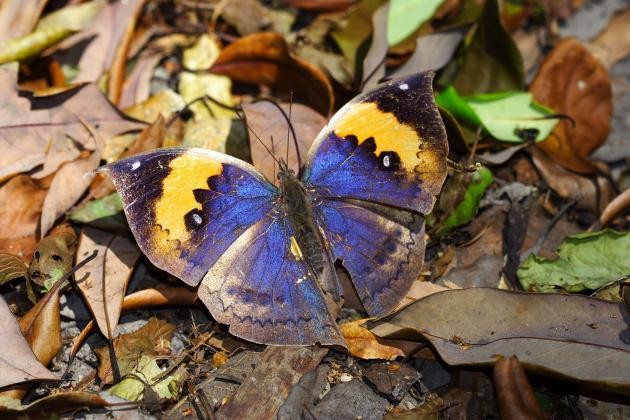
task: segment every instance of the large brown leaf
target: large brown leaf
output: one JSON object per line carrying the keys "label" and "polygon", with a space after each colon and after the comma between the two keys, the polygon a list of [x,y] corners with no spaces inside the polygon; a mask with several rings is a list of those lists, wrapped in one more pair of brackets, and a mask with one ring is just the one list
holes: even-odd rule
{"label": "large brown leaf", "polygon": [[4,299],[0,297],[0,388],[19,383],[36,380],[56,380],[58,378],[37,360],[21,332],[17,322],[14,317]]}
{"label": "large brown leaf", "polygon": [[141,253],[136,245],[127,238],[95,229],[86,227],[82,233],[77,254],[79,258],[83,258],[98,250],[98,256],[76,272],[75,276],[78,286],[91,310],[102,333],[108,338],[112,338],[120,316],[123,299],[135,264]]}
{"label": "large brown leaf", "polygon": [[0,44],[3,44],[5,41],[29,34],[35,26],[40,15],[46,5],[47,0],[24,0],[20,1],[6,1],[0,2],[0,28],[3,28],[0,32]]}
{"label": "large brown leaf", "polygon": [[56,171],[65,162],[79,158],[81,150],[95,150],[96,143],[86,125],[92,127],[101,138],[108,139],[119,133],[144,128],[143,123],[125,117],[107,100],[96,85],[89,84],[51,96],[39,97],[16,90],[17,71],[15,67],[3,64],[0,68],[0,131],[0,181],[19,173],[29,171],[42,164],[44,166],[33,175],[39,179]]}
{"label": "large brown leaf", "polygon": [[[249,132],[251,155],[253,163],[260,172],[272,182],[276,182],[277,165],[275,159],[284,159],[295,173],[299,172],[298,160],[295,146],[298,146],[301,163],[304,163],[308,150],[319,132],[326,124],[326,119],[320,114],[304,105],[298,104],[281,104],[282,111],[276,106],[270,102],[262,101],[256,103],[243,105]],[[296,138],[293,138],[293,133],[289,130],[287,119],[283,116],[283,112],[290,119]],[[268,151],[273,151],[273,157]]]}
{"label": "large brown leaf", "polygon": [[319,69],[304,61],[292,55],[285,40],[280,34],[271,32],[262,32],[240,38],[225,48],[209,72],[226,75],[237,82],[266,85],[284,92],[293,92],[295,100],[306,104],[325,116],[331,112],[333,104],[333,94],[332,87],[328,79]]}
{"label": "large brown leaf", "polygon": [[593,387],[630,395],[630,315],[621,304],[575,295],[521,293],[489,288],[471,288],[437,293],[415,302],[400,311],[373,323],[371,331],[382,337],[404,339],[427,339],[446,363],[453,365],[492,366],[499,355],[506,357],[516,355],[525,369],[534,373],[585,384]]}
{"label": "large brown leaf", "polygon": [[29,261],[37,241],[36,232],[40,217],[44,200],[46,196],[49,179],[35,180],[25,175],[19,175],[0,186],[0,225],[0,251],[9,253],[21,257],[25,262]]}
{"label": "large brown leaf", "polygon": [[612,93],[610,81],[606,70],[590,52],[578,41],[572,38],[561,40],[545,60],[529,89],[537,101],[551,108],[556,112],[567,115],[576,123],[566,120],[560,120],[547,140],[537,144],[543,151],[564,167],[580,173],[592,173],[597,171],[595,166],[589,161],[588,156],[605,142],[609,134],[612,114]]}

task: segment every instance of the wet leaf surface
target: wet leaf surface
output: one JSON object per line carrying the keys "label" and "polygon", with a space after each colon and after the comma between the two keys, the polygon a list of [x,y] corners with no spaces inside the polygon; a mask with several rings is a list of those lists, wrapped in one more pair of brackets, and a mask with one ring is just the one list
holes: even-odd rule
{"label": "wet leaf surface", "polygon": [[485,366],[492,365],[498,355],[509,356],[516,355],[525,369],[529,372],[576,382],[617,393],[630,394],[630,378],[618,368],[627,364],[630,341],[627,330],[630,316],[621,304],[580,296],[552,294],[524,294],[488,288],[475,288],[440,292],[422,299],[394,314],[372,324],[369,329],[379,336],[386,338],[428,340],[447,364],[454,365],[468,365]]}

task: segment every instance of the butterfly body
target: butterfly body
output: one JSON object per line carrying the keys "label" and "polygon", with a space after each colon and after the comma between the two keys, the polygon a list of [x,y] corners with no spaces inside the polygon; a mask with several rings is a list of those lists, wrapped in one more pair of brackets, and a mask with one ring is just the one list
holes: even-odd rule
{"label": "butterfly body", "polygon": [[342,292],[335,274],[335,262],[341,263],[350,275],[355,290],[369,316],[378,316],[388,312],[399,302],[421,271],[424,257],[424,215],[430,212],[446,175],[446,155],[448,151],[444,129],[431,90],[432,74],[423,73],[385,84],[345,105],[316,138],[299,178],[284,164],[280,165],[279,186],[275,186],[249,164],[228,156],[200,149],[161,149],[105,166],[120,194],[131,229],[140,247],[153,263],[194,286],[200,283],[198,294],[218,322],[230,325],[231,333],[255,342],[286,345],[323,344],[344,345],[330,303],[338,302]]}

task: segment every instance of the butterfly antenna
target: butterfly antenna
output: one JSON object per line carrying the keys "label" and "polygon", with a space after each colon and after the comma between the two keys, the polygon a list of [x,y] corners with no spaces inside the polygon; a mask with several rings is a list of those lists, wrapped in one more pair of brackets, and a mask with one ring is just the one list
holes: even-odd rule
{"label": "butterfly antenna", "polygon": [[[286,153],[286,162],[288,165],[289,154],[290,134],[290,126],[292,107],[293,92],[291,89],[290,93],[289,102],[289,111],[287,129],[286,142],[287,140]],[[296,152],[298,148],[296,146]]]}
{"label": "butterfly antenna", "polygon": [[238,117],[243,123],[247,129],[247,130],[251,132],[264,148],[271,156],[274,161],[279,165],[280,163],[273,153],[254,131],[252,129],[247,123],[246,118],[242,116],[239,112],[235,112]]}
{"label": "butterfly antenna", "polygon": [[267,98],[259,98],[253,102],[259,102],[263,101],[268,102],[274,105],[280,112],[286,121],[294,141],[296,151],[296,155],[300,169],[301,167],[301,156],[297,141],[297,136],[294,128],[291,122],[290,117],[279,104],[275,101],[271,99]]}
{"label": "butterfly antenna", "polygon": [[[270,136],[271,143],[272,157],[274,156],[275,150],[275,146],[273,136]],[[273,179],[275,183],[276,177],[276,167],[274,164],[273,169]]]}

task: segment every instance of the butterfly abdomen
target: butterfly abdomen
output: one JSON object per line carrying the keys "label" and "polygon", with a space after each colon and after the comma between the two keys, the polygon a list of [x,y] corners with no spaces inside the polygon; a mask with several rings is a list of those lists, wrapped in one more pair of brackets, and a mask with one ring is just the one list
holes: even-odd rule
{"label": "butterfly abdomen", "polygon": [[288,215],[288,219],[295,236],[292,241],[294,249],[292,250],[297,257],[305,260],[314,275],[318,276],[322,273],[324,264],[324,250],[316,230],[313,214],[309,198],[306,191],[300,181],[292,175],[281,177],[281,182],[282,196]]}

